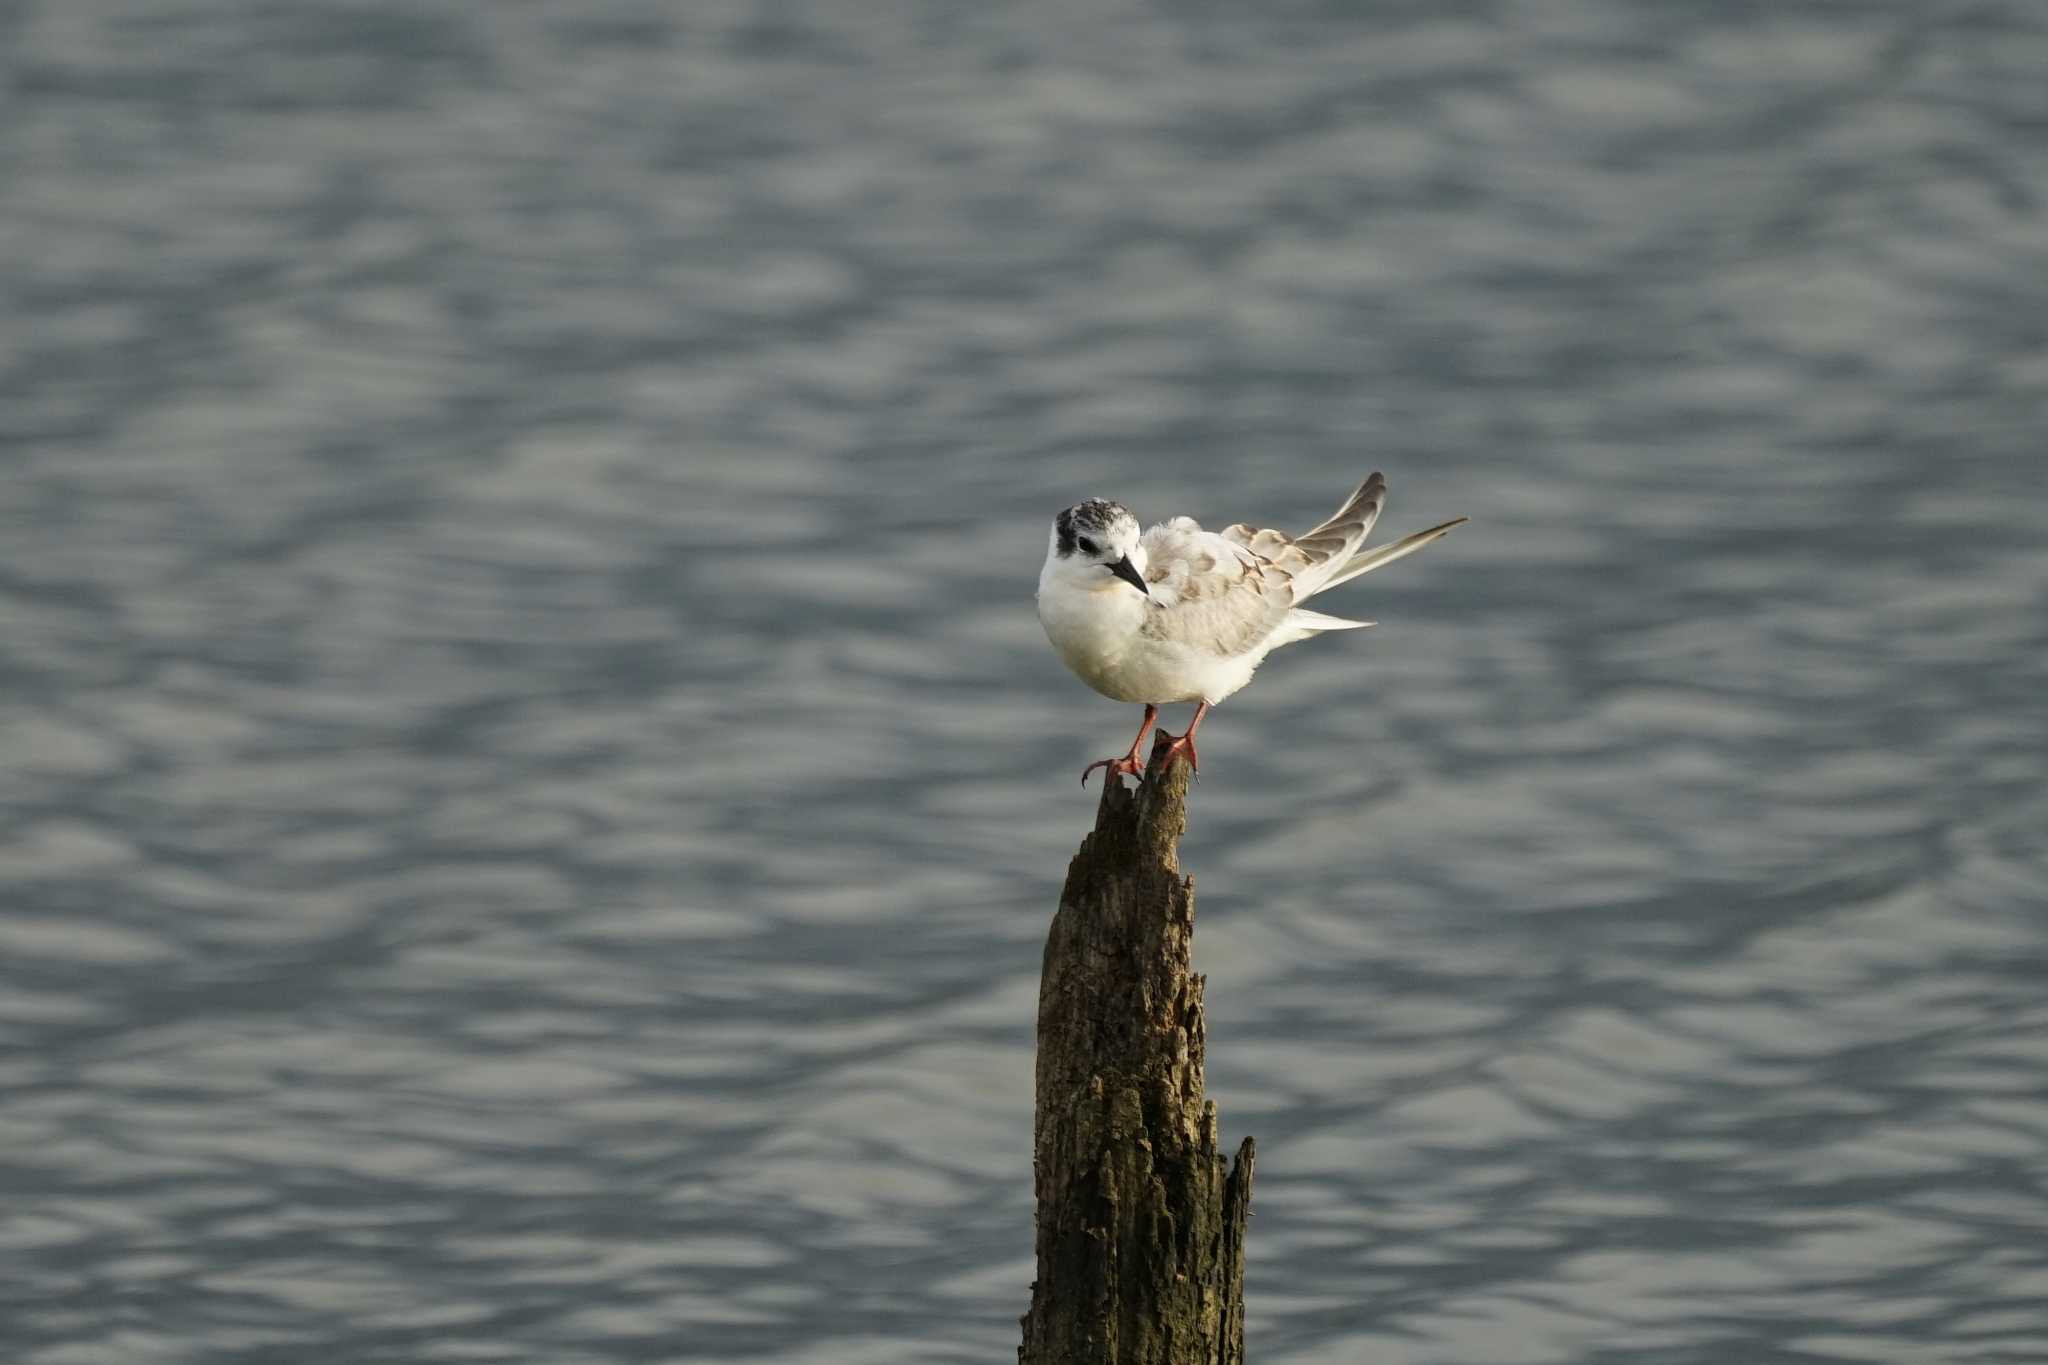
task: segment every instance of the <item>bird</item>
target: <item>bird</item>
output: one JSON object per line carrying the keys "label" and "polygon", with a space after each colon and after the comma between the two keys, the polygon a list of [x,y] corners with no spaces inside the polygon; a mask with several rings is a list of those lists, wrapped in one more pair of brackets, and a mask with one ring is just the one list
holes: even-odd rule
{"label": "bird", "polygon": [[1385,505],[1386,480],[1374,471],[1325,522],[1296,537],[1239,523],[1213,533],[1184,515],[1141,531],[1136,517],[1119,502],[1093,497],[1061,511],[1052,522],[1036,595],[1039,619],[1057,655],[1083,682],[1107,698],[1144,705],[1144,720],[1127,754],[1090,763],[1080,774],[1083,786],[1098,767],[1112,783],[1123,773],[1144,781],[1139,749],[1165,703],[1197,703],[1187,730],[1168,736],[1167,764],[1182,755],[1199,774],[1195,734],[1210,709],[1245,686],[1272,650],[1327,632],[1374,625],[1306,609],[1308,599],[1417,551],[1469,519],[1463,516],[1368,550],[1364,543]]}

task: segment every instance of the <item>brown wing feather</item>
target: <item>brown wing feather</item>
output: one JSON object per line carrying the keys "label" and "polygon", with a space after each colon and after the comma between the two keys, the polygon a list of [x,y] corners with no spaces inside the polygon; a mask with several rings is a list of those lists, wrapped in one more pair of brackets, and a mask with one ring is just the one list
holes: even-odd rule
{"label": "brown wing feather", "polygon": [[1386,484],[1383,474],[1376,472],[1367,478],[1329,519],[1293,539],[1274,529],[1255,529],[1244,523],[1234,524],[1218,534],[1285,570],[1306,589],[1295,600],[1300,601],[1323,588],[1329,575],[1354,555],[1369,533],[1385,504]]}

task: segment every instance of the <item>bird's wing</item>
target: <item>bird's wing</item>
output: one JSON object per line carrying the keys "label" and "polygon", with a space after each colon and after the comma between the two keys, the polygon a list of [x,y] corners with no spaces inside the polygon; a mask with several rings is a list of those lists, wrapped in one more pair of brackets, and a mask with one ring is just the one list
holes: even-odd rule
{"label": "bird's wing", "polygon": [[1360,549],[1324,582],[1320,590],[1334,587],[1411,554],[1467,521],[1466,517],[1459,518],[1412,534],[1399,541],[1379,546],[1369,550]]}
{"label": "bird's wing", "polygon": [[1304,595],[1297,592],[1296,575],[1313,567],[1306,555],[1281,536],[1271,558],[1248,544],[1203,529],[1191,519],[1183,517],[1151,528],[1144,534],[1148,584],[1156,607],[1147,614],[1140,631],[1148,637],[1207,650],[1222,658],[1248,652],[1263,642]]}
{"label": "bird's wing", "polygon": [[1386,503],[1386,483],[1383,475],[1375,471],[1353,492],[1330,518],[1298,537],[1291,538],[1276,530],[1256,529],[1241,523],[1225,529],[1220,536],[1288,569],[1296,582],[1297,600],[1304,600],[1330,585],[1334,575],[1358,553]]}

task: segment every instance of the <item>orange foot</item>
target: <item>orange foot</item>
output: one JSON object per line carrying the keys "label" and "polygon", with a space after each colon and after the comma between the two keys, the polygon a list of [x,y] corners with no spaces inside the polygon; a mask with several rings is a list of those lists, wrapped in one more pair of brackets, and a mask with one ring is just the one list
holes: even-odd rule
{"label": "orange foot", "polygon": [[1119,775],[1128,774],[1143,782],[1144,764],[1138,757],[1140,748],[1158,715],[1158,706],[1148,703],[1145,707],[1144,719],[1129,751],[1120,758],[1099,760],[1087,766],[1080,775],[1084,789],[1089,776],[1097,767],[1108,770],[1107,782]]}
{"label": "orange foot", "polygon": [[1199,766],[1198,755],[1191,731],[1179,736],[1170,736],[1162,767],[1169,766],[1174,758],[1184,754],[1194,773],[1199,776]]}
{"label": "orange foot", "polygon": [[1105,780],[1112,780],[1119,775],[1130,775],[1143,782],[1144,765],[1137,758],[1134,752],[1118,758],[1098,760],[1084,768],[1081,777],[1082,786],[1086,786],[1089,775],[1098,768],[1105,769],[1108,775]]}
{"label": "orange foot", "polygon": [[1204,700],[1197,707],[1186,732],[1178,736],[1169,736],[1164,763],[1170,764],[1174,757],[1184,753],[1194,773],[1199,776],[1199,761],[1194,739],[1197,730],[1210,708],[1210,704]]}

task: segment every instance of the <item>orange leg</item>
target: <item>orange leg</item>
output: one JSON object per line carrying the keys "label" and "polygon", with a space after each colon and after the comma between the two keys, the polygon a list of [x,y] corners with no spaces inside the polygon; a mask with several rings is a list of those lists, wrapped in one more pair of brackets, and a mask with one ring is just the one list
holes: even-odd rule
{"label": "orange leg", "polygon": [[1138,758],[1140,748],[1158,715],[1158,708],[1155,704],[1147,703],[1145,709],[1144,719],[1128,753],[1120,758],[1099,760],[1087,766],[1082,772],[1081,781],[1084,788],[1090,774],[1097,768],[1105,768],[1108,774],[1105,781],[1112,781],[1118,774],[1128,774],[1143,780],[1144,765]]}
{"label": "orange leg", "polygon": [[1197,706],[1187,731],[1180,736],[1170,736],[1166,762],[1170,763],[1175,755],[1184,752],[1194,772],[1199,775],[1199,763],[1194,739],[1196,731],[1210,708],[1208,701],[1203,701]]}

